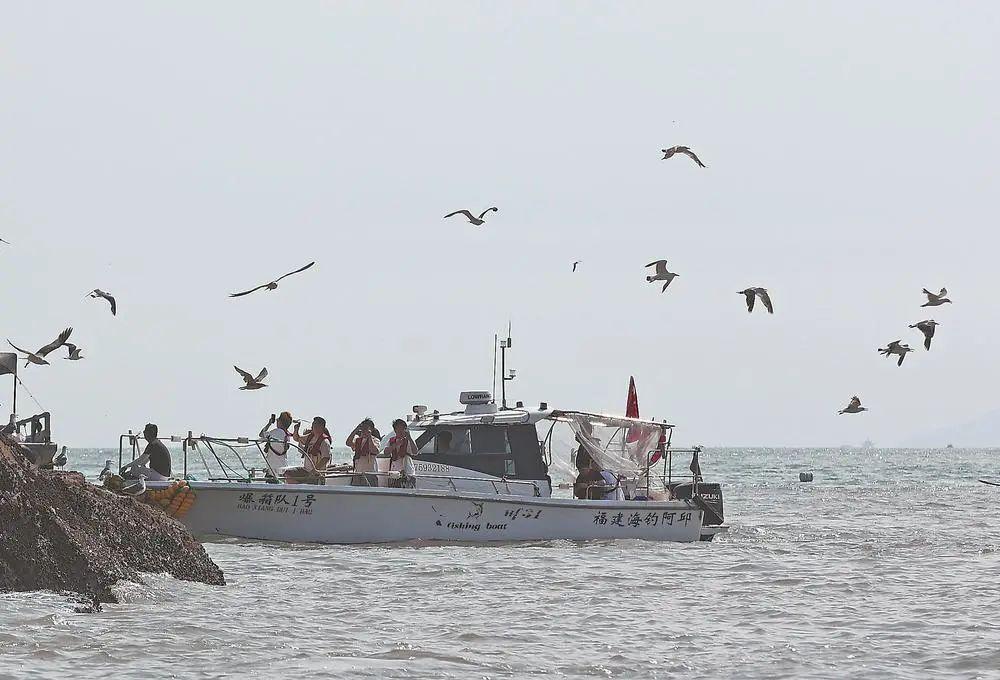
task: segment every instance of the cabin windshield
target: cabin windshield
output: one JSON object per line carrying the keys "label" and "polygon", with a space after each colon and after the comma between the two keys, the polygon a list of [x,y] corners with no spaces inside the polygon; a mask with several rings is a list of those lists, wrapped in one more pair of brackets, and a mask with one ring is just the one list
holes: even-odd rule
{"label": "cabin windshield", "polygon": [[547,471],[536,429],[533,424],[499,425],[480,424],[466,425],[439,424],[423,428],[412,428],[420,459],[480,471],[491,475],[522,479],[542,479],[546,477]]}

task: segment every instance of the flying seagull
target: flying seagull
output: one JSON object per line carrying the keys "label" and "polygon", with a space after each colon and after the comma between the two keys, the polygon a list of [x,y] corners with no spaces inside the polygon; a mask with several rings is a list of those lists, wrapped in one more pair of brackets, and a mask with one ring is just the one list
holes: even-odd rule
{"label": "flying seagull", "polygon": [[259,374],[255,377],[251,374],[243,370],[236,366],[233,368],[238,372],[245,382],[245,386],[238,388],[241,390],[255,390],[266,387],[268,386],[261,381],[267,377],[268,373],[266,367],[261,370]]}
{"label": "flying seagull", "polygon": [[572,272],[574,272],[577,270],[577,266],[583,262],[581,261],[574,261],[572,265]]}
{"label": "flying seagull", "polygon": [[692,159],[699,166],[703,168],[706,167],[689,147],[685,146],[675,146],[668,149],[660,149],[665,154],[661,160],[665,160],[670,158],[676,154],[679,153],[686,155]]}
{"label": "flying seagull", "polygon": [[101,298],[107,301],[110,305],[113,316],[116,316],[116,302],[113,296],[99,289],[95,289],[87,295],[92,298],[95,299]]}
{"label": "flying seagull", "polygon": [[247,295],[261,289],[265,289],[272,291],[278,288],[278,282],[287,277],[305,271],[314,265],[316,261],[314,261],[296,270],[283,275],[272,281],[266,284],[263,284],[249,290],[237,293],[230,294],[229,297],[233,298]]}
{"label": "flying seagull", "polygon": [[737,293],[745,296],[748,313],[753,311],[756,298],[760,299],[762,303],[769,313],[773,314],[773,306],[767,290],[761,287],[750,287]]}
{"label": "flying seagull", "polygon": [[909,326],[911,328],[915,328],[921,331],[924,336],[924,345],[926,350],[930,350],[932,338],[934,337],[936,326],[941,325],[933,320],[925,320]]}
{"label": "flying seagull", "polygon": [[952,301],[946,297],[947,293],[947,288],[942,287],[939,293],[936,294],[931,292],[925,288],[923,292],[927,297],[927,302],[920,306],[923,307],[939,306],[946,303],[951,303]]}
{"label": "flying seagull", "polygon": [[647,264],[646,267],[655,267],[655,274],[646,277],[647,282],[660,281],[665,281],[660,293],[665,291],[670,284],[679,274],[674,273],[667,271],[667,260],[659,260]]}
{"label": "flying seagull", "polygon": [[899,356],[897,366],[901,366],[907,353],[915,350],[904,344],[900,344],[900,340],[895,340],[887,344],[887,348],[879,348],[878,352],[884,356],[889,356],[895,354]]}
{"label": "flying seagull", "polygon": [[862,406],[860,398],[855,395],[852,398],[848,406],[838,412],[838,414],[853,414],[862,412],[868,410],[868,409]]}
{"label": "flying seagull", "polygon": [[479,226],[485,224],[485,215],[490,212],[498,212],[497,207],[491,207],[481,213],[476,217],[468,210],[465,209],[456,211],[444,216],[445,219],[452,217],[452,216],[461,214],[465,216],[472,225]]}
{"label": "flying seagull", "polygon": [[84,358],[82,355],[82,350],[74,344],[68,342],[64,344],[68,351],[68,356],[63,358],[66,360],[70,360],[74,361],[79,360]]}
{"label": "flying seagull", "polygon": [[72,328],[67,328],[60,333],[57,339],[41,348],[35,352],[30,352],[18,347],[8,340],[8,343],[16,350],[25,354],[26,367],[31,363],[39,365],[49,365],[49,363],[44,357],[53,351],[65,344],[73,330]]}

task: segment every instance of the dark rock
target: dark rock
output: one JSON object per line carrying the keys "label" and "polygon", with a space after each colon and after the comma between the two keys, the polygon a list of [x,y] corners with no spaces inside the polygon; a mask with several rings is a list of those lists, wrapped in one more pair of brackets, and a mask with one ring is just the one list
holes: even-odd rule
{"label": "dark rock", "polygon": [[43,590],[78,593],[96,608],[102,602],[116,602],[111,587],[120,580],[139,582],[141,572],[169,574],[175,578],[217,585],[225,585],[223,573],[181,523],[168,517],[160,509],[143,503],[134,498],[119,496],[86,482],[82,474],[75,472],[43,471],[31,466],[18,451],[17,444],[0,435],[0,591],[24,591]]}

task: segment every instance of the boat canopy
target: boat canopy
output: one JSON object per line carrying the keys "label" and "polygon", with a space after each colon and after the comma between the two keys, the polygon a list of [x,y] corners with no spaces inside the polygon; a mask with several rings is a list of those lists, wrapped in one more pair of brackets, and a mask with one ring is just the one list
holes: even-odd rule
{"label": "boat canopy", "polygon": [[598,464],[603,469],[634,477],[644,476],[649,466],[650,456],[658,447],[662,437],[672,425],[661,422],[577,411],[563,411],[557,410],[548,415],[549,419],[568,424],[575,434],[576,440]]}

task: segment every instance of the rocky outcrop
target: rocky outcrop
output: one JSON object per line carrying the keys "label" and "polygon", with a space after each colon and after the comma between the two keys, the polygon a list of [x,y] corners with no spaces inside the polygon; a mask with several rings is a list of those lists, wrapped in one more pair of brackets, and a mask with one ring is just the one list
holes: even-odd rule
{"label": "rocky outcrop", "polygon": [[169,518],[161,510],[130,497],[119,496],[87,483],[81,473],[38,470],[27,463],[13,442],[0,436],[0,591],[21,591],[44,590],[77,593],[96,604],[116,601],[111,587],[119,581],[138,581],[140,573],[166,573],[180,579],[224,586],[223,573],[181,523]]}

